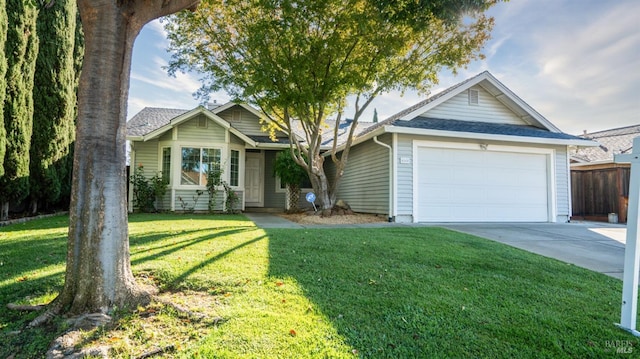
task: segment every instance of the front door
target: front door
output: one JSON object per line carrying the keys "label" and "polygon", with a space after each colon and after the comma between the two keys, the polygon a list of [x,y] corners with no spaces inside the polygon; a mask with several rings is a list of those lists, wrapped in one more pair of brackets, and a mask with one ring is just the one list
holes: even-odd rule
{"label": "front door", "polygon": [[246,153],[245,168],[245,206],[250,207],[263,207],[264,203],[263,196],[264,198],[263,187],[264,157],[263,153],[248,152]]}

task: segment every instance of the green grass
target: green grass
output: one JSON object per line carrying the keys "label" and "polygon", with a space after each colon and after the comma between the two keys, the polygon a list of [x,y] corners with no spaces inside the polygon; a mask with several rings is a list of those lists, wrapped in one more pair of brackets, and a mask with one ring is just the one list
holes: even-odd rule
{"label": "green grass", "polygon": [[[134,215],[130,217],[131,257],[134,274],[140,282],[157,286],[162,297],[198,315],[187,315],[163,304],[114,312],[115,325],[85,333],[83,346],[111,345],[113,357],[134,357],[156,347],[169,348],[164,356],[186,358],[470,358],[584,358],[619,357],[616,348],[637,352],[639,341],[613,325],[619,320],[621,281],[603,275],[482,239],[438,228],[426,228],[261,230],[243,216]],[[50,342],[66,328],[61,319],[45,327],[16,334],[37,313],[22,313],[6,309],[5,303],[39,303],[52,300],[63,283],[67,218],[57,217],[0,228],[0,357],[26,358],[42,356]]]}

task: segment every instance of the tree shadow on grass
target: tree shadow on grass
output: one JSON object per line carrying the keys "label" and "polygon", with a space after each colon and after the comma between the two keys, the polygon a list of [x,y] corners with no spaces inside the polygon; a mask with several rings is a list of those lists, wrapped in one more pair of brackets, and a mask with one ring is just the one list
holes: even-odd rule
{"label": "tree shadow on grass", "polygon": [[619,284],[610,278],[559,262],[485,240],[436,228],[390,228],[372,230],[352,229],[330,230],[268,230],[270,262],[269,274],[274,277],[295,279],[303,289],[305,296],[317,306],[348,344],[364,357],[595,357],[607,353],[606,340],[631,339],[611,325],[617,313],[607,313],[617,298]]}

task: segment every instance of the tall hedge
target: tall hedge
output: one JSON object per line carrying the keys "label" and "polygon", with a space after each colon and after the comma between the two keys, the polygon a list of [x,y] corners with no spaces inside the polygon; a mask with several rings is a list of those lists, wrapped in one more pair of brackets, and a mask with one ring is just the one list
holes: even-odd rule
{"label": "tall hedge", "polygon": [[0,196],[3,200],[3,205],[7,207],[7,202],[20,202],[29,195],[29,154],[32,131],[33,105],[32,93],[35,64],[38,48],[38,39],[36,33],[36,20],[37,10],[33,1],[29,0],[6,0],[8,24],[5,52],[7,59],[6,86],[6,97],[3,111],[6,136],[6,152],[4,156],[4,174],[0,179]]}
{"label": "tall hedge", "polygon": [[76,101],[76,81],[74,53],[76,38],[77,5],[75,0],[57,0],[50,6],[41,8],[37,18],[37,33],[39,40],[39,48],[36,64],[33,97],[34,103],[33,126],[30,154],[30,185],[32,207],[35,212],[39,203],[47,205],[55,204],[65,190],[64,186],[71,173],[69,154],[74,137],[74,124]]}
{"label": "tall hedge", "polygon": [[6,132],[4,126],[4,118],[3,113],[6,85],[5,77],[7,64],[5,54],[5,47],[7,28],[6,0],[0,0],[0,179],[4,174],[4,167],[3,162],[6,149]]}

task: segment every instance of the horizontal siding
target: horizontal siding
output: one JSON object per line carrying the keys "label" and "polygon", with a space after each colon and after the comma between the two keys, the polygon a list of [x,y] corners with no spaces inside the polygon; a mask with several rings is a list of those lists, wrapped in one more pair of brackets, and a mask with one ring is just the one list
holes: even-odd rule
{"label": "horizontal siding", "polygon": [[475,86],[470,89],[479,90],[479,104],[470,106],[468,98],[468,91],[464,91],[445,102],[426,112],[421,116],[443,119],[450,119],[468,121],[475,121],[508,124],[516,124],[521,125],[526,124],[514,113],[488,92],[480,86]]}
{"label": "horizontal siding", "polygon": [[[265,135],[265,132],[261,131],[261,125],[259,121],[259,118],[252,113],[248,111],[241,106],[236,105],[222,112],[218,113],[218,116],[224,119],[228,122],[235,128],[248,135],[256,135],[261,136]],[[239,119],[236,117],[234,120],[234,111],[240,111]]]}
{"label": "horizontal siding", "polygon": [[[397,145],[397,158],[394,160],[397,165],[396,173],[397,177],[396,181],[397,195],[396,204],[397,202],[397,216],[412,216],[413,212],[413,157],[412,140],[411,136],[403,135],[398,135]],[[400,158],[405,158],[409,159],[409,163],[401,163]]]}
{"label": "horizontal siding", "polygon": [[[390,178],[389,167],[389,150],[371,141],[366,142],[352,147],[338,190],[338,194],[337,198],[346,201],[354,211],[366,213],[388,214],[389,210],[389,182]],[[335,169],[332,169],[332,173],[335,173]],[[329,158],[327,162],[331,162]]]}
{"label": "horizontal siding", "polygon": [[[202,195],[198,197],[195,190],[175,190],[175,211],[189,211],[192,207],[194,211],[207,211],[209,210],[208,206],[209,196],[207,191],[203,191]],[[216,193],[215,206],[215,211],[223,211],[224,209],[226,195],[223,189],[221,189]],[[239,200],[234,209],[238,210],[242,210],[243,191],[235,191],[239,198]],[[169,201],[167,208],[170,208],[170,193],[168,197]]]}
{"label": "horizontal siding", "polygon": [[245,144],[244,140],[242,140],[235,135],[233,134],[231,134],[230,137],[230,143],[234,145],[239,145],[244,146]]}
{"label": "horizontal siding", "polygon": [[557,209],[558,221],[566,222],[570,216],[570,186],[568,173],[570,169],[567,166],[567,150],[566,146],[560,146],[556,148],[555,162],[556,172],[556,187]]}
{"label": "horizontal siding", "polygon": [[226,138],[226,129],[212,121],[208,119],[208,123],[207,128],[201,128],[197,126],[199,117],[203,116],[205,115],[200,115],[183,123],[178,126],[178,140],[183,141],[188,141],[196,143],[201,143],[205,142],[214,143],[224,143]]}
{"label": "horizontal siding", "polygon": [[134,142],[135,159],[135,164],[132,164],[132,174],[138,166],[142,164],[144,167],[145,176],[149,178],[153,177],[160,170],[158,167],[158,141],[153,140],[146,142]]}
{"label": "horizontal siding", "polygon": [[269,208],[278,208],[285,209],[285,201],[286,193],[276,191],[276,179],[273,170],[276,156],[279,151],[265,151],[265,166],[263,182],[264,184],[264,207]]}
{"label": "horizontal siding", "polygon": [[172,139],[172,132],[174,131],[167,131],[162,135],[160,136],[159,141],[163,142],[164,141],[171,141]]}

